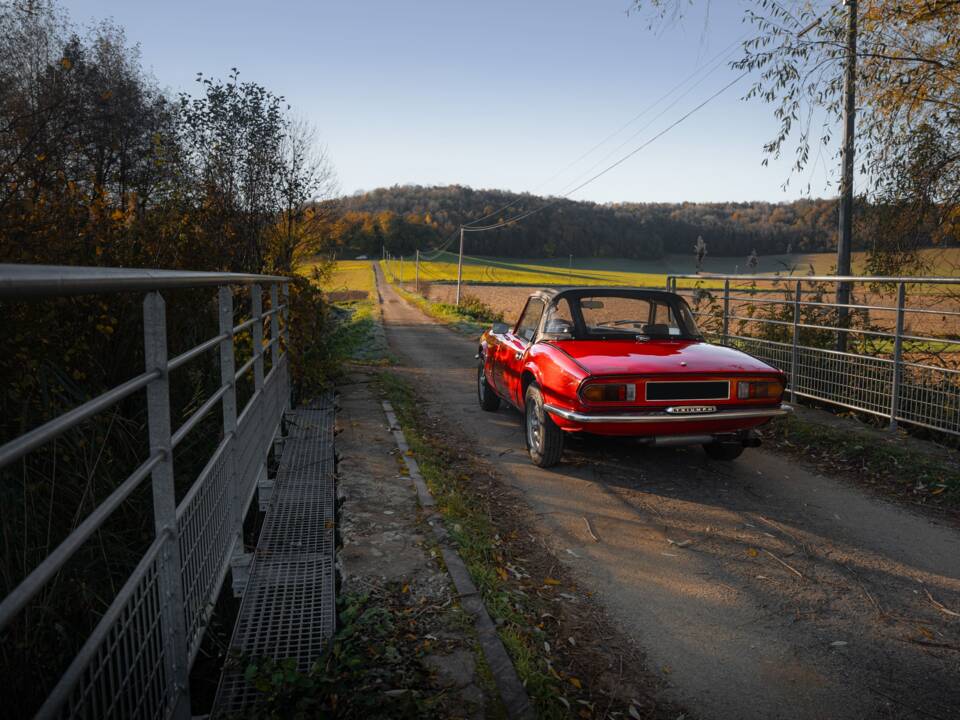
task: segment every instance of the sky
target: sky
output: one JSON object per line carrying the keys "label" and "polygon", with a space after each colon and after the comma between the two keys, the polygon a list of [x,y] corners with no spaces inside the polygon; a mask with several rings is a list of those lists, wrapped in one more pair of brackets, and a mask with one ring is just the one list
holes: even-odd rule
{"label": "sky", "polygon": [[[547,195],[566,192],[651,138],[737,76],[727,65],[711,63],[750,29],[742,20],[746,0],[713,0],[706,18],[698,8],[682,22],[650,31],[648,15],[627,12],[630,0],[256,0],[164,0],[61,0],[72,21],[81,26],[109,17],[126,30],[129,41],[140,45],[144,67],[170,92],[197,92],[196,73],[224,78],[236,66],[243,79],[258,82],[287,99],[296,115],[311,122],[328,151],[344,194],[397,184],[443,185],[457,184]],[[762,143],[776,134],[771,106],[741,99],[750,84],[746,78],[610,172],[569,197],[599,202],[788,201],[808,193],[815,197],[836,194],[825,182],[835,160],[826,152],[815,170],[792,178],[786,192],[781,186],[790,176],[788,159],[762,166]],[[643,111],[642,117],[571,168],[573,162]],[[704,72],[676,90],[699,67]],[[675,94],[654,106],[671,89]]]}

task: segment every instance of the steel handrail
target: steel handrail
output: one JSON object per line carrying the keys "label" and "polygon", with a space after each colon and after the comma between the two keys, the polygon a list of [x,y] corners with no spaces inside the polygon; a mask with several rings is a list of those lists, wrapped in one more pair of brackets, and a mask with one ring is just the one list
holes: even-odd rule
{"label": "steel handrail", "polygon": [[186,436],[216,405],[222,398],[227,391],[231,389],[231,384],[224,384],[205,401],[171,436],[171,446],[175,449]]}
{"label": "steel handrail", "polygon": [[229,334],[223,333],[206,341],[183,353],[171,359],[167,365],[168,372],[174,370],[195,358],[212,349],[218,346],[221,342],[230,338]]}
{"label": "steel handrail", "polygon": [[0,447],[0,468],[22,457],[31,451],[57,437],[81,422],[99,413],[143,388],[161,375],[160,371],[154,370],[141,374],[81,405],[64,413]]}
{"label": "steel handrail", "polygon": [[[118,486],[0,601],[0,630],[20,614],[116,509],[152,476],[155,539],[41,709],[40,716],[49,716],[69,704],[71,716],[76,709],[68,698],[73,689],[86,683],[92,688],[101,681],[89,674],[90,664],[116,660],[114,649],[98,659],[95,654],[112,631],[145,632],[145,626],[135,622],[154,622],[164,638],[151,663],[169,675],[163,693],[175,717],[189,717],[189,685],[186,676],[200,645],[205,620],[197,617],[198,607],[206,619],[228,571],[237,542],[242,551],[242,521],[257,483],[253,482],[265,466],[272,428],[288,405],[289,277],[111,268],[0,265],[0,299],[144,290],[144,346],[147,371],[62,414],[0,447],[1,468],[138,391],[146,390],[151,456]],[[219,287],[220,334],[172,358],[167,355],[164,302],[159,290],[173,288]],[[174,432],[170,429],[169,373],[208,352],[220,349],[220,386]],[[181,503],[175,503],[172,450],[221,402],[224,412],[223,438]],[[255,390],[236,419],[232,286],[250,286],[251,318],[242,327],[251,327],[255,343],[262,345],[241,372],[255,368]],[[181,557],[181,542],[191,542],[196,549],[210,523],[227,522],[233,539],[225,542],[220,536],[215,572]],[[226,504],[211,505],[202,500],[214,472],[227,474]],[[158,606],[126,608],[137,586],[150,582],[157,592]],[[237,467],[234,446],[250,447],[250,432],[255,433],[260,471],[254,466]],[[261,284],[270,285],[271,310],[263,311]],[[271,369],[264,387],[263,357],[272,348]],[[148,619],[122,620],[123,612],[152,614]],[[188,585],[185,572],[204,586]],[[88,695],[82,695],[77,707],[86,707]],[[243,441],[238,434],[244,426],[250,430]],[[264,342],[263,329],[270,328],[269,340]],[[146,570],[156,563],[151,580]],[[119,695],[110,696],[109,703],[118,701]],[[270,426],[261,428],[262,421],[269,420]]]}
{"label": "steel handrail", "polygon": [[150,269],[123,269],[117,268],[0,264],[0,298],[19,298],[119,292],[124,291],[150,291],[167,289],[213,287],[225,285],[250,285],[258,283],[288,283],[292,278],[281,276],[241,273],[189,271]]}
{"label": "steel handrail", "polygon": [[122,502],[130,496],[150,474],[155,466],[163,459],[162,453],[156,453],[143,463],[101,503],[37,566],[0,602],[0,632],[60,569],[95,531],[103,524]]}

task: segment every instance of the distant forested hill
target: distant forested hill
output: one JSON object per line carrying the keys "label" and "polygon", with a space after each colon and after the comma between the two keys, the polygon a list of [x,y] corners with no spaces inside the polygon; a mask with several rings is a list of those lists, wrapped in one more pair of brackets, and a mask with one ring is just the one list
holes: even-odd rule
{"label": "distant forested hill", "polygon": [[[667,253],[692,253],[697,237],[703,235],[710,256],[748,256],[754,248],[760,255],[834,250],[838,211],[834,200],[815,199],[789,202],[604,204],[561,200],[517,224],[469,236],[469,254],[514,257],[564,257],[568,254],[597,257],[659,258]],[[393,254],[410,254],[415,248],[426,249],[446,241],[460,225],[496,213],[479,224],[492,224],[554,201],[549,198],[491,190],[476,190],[463,186],[422,187],[409,185],[384,188],[340,199],[341,212],[331,231],[333,243],[347,251],[379,256],[382,244]],[[499,213],[494,212],[505,205],[511,206]]]}

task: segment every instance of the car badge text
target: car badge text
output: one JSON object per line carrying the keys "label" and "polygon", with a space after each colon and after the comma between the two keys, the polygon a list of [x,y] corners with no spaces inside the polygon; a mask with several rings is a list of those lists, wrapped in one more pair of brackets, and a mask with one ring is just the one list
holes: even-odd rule
{"label": "car badge text", "polygon": [[666,412],[672,414],[695,414],[716,412],[716,406],[675,406],[666,408]]}

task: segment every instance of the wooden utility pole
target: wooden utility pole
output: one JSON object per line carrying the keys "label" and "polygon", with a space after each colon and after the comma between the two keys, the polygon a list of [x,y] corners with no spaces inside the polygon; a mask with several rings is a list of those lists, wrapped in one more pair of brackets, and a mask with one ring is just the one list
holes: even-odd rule
{"label": "wooden utility pole", "polygon": [[[844,0],[847,7],[847,21],[844,96],[844,131],[842,153],[842,170],[839,215],[839,228],[837,250],[837,276],[851,276],[852,215],[853,211],[853,188],[855,153],[855,106],[856,84],[857,20],[857,0]],[[847,328],[849,321],[850,286],[849,282],[838,282],[836,292],[836,303],[838,307],[838,327]],[[842,352],[847,348],[847,332],[840,330],[838,334],[836,348]]]}
{"label": "wooden utility pole", "polygon": [[462,271],[464,244],[464,227],[461,225],[460,232],[460,239],[457,276],[456,298],[455,303],[459,307],[461,293]]}

